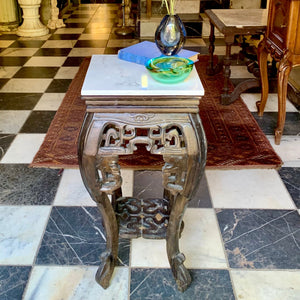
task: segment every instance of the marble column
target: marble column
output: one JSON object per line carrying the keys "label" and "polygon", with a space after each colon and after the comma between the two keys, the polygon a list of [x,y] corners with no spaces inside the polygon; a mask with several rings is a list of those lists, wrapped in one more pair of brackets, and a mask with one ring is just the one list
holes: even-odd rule
{"label": "marble column", "polygon": [[17,1],[15,0],[7,0],[3,1],[4,0],[0,1],[0,31],[12,31],[16,30],[19,24],[18,10]]}
{"label": "marble column", "polygon": [[41,2],[41,0],[18,0],[19,4],[21,7],[23,11],[23,21],[22,26],[18,27],[17,34],[20,36],[29,37],[33,37],[46,35],[49,31],[47,27],[42,24],[40,20],[39,10]]}

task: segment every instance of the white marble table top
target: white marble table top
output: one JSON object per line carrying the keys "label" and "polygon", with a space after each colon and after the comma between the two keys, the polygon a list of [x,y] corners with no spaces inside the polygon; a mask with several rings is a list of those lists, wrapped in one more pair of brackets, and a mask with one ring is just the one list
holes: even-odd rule
{"label": "white marble table top", "polygon": [[165,84],[155,81],[150,75],[148,70],[142,65],[122,60],[117,57],[117,55],[93,55],[85,78],[81,92],[82,96],[134,96],[152,96],[156,95],[173,96],[204,96],[204,89],[194,66],[190,75],[182,82],[174,84]]}
{"label": "white marble table top", "polygon": [[267,26],[268,9],[212,9],[212,12],[222,21],[225,26],[232,27],[236,27],[240,28],[254,26]]}

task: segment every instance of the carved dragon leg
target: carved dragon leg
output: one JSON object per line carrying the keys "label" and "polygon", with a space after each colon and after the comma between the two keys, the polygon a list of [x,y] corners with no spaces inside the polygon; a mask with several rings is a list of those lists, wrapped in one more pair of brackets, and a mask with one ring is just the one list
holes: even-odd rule
{"label": "carved dragon leg", "polygon": [[186,156],[163,155],[166,163],[163,169],[164,186],[174,198],[171,209],[167,231],[167,253],[170,265],[179,290],[184,292],[191,282],[191,277],[184,265],[185,258],[184,254],[179,251],[179,239],[182,228],[182,220],[185,209],[189,201],[197,189],[200,180],[204,170],[206,159],[206,140],[199,116],[196,114],[190,114],[190,124],[185,124],[182,129],[182,133],[185,139]]}
{"label": "carved dragon leg", "polygon": [[79,159],[79,163],[82,179],[88,191],[92,198],[96,203],[101,213],[106,234],[106,251],[101,256],[102,261],[96,273],[96,281],[104,288],[108,287],[117,259],[118,249],[118,226],[114,210],[107,195],[103,190],[105,190],[105,184],[103,184],[103,178],[99,178],[99,158],[97,158],[98,143],[98,139],[92,138],[98,135],[99,127],[93,128],[93,113],[88,113],[84,121],[80,135],[78,151]]}

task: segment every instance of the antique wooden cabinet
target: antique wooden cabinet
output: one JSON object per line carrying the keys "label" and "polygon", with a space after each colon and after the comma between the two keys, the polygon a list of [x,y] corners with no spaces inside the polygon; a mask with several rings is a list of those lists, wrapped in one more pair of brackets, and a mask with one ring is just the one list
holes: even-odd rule
{"label": "antique wooden cabinet", "polygon": [[259,62],[262,85],[262,92],[261,101],[257,102],[259,116],[262,116],[264,111],[268,95],[267,55],[270,54],[272,58],[278,61],[278,115],[277,126],[275,130],[275,143],[279,145],[283,131],[285,121],[286,109],[286,101],[288,77],[292,67],[296,65],[300,64],[300,26],[299,22],[300,18],[299,7],[300,9],[300,0],[270,0],[268,16],[267,29],[264,38],[259,46],[258,53]]}

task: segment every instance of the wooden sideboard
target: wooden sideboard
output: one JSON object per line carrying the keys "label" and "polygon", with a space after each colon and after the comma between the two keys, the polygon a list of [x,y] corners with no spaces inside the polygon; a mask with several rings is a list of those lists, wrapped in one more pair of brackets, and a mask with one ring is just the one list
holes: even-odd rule
{"label": "wooden sideboard", "polygon": [[264,38],[260,44],[258,50],[258,56],[262,87],[262,93],[261,100],[257,103],[258,109],[258,115],[262,117],[267,100],[269,87],[268,84],[267,61],[268,54],[278,62],[278,77],[277,81],[278,89],[278,113],[277,126],[275,130],[275,144],[280,144],[280,142],[284,127],[286,112],[286,101],[288,78],[292,67],[300,64],[300,0],[270,0],[268,15],[267,28]]}

